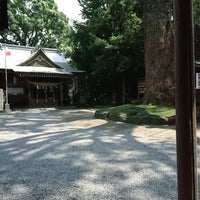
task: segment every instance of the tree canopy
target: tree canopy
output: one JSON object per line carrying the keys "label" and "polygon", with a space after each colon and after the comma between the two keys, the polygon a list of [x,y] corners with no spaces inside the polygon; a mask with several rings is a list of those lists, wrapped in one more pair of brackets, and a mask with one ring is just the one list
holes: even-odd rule
{"label": "tree canopy", "polygon": [[5,32],[0,32],[0,42],[9,43],[20,45],[29,46],[33,46],[40,45],[46,47],[59,48],[66,53],[67,53],[70,40],[69,41],[70,28],[68,24],[68,20],[66,16],[61,12],[59,12],[57,6],[53,0],[10,0],[8,3],[9,30]]}
{"label": "tree canopy", "polygon": [[75,28],[73,36],[74,46],[74,50],[72,56],[74,63],[81,69],[85,70],[88,74],[92,83],[92,87],[90,90],[91,94],[105,98],[112,95],[120,98],[125,95],[129,96],[133,95],[133,91],[131,87],[131,84],[136,77],[142,75],[143,71],[143,38],[141,21],[141,15],[142,13],[140,5],[136,0],[99,0],[95,1],[89,0],[79,0],[79,2],[82,7],[82,12],[83,18],[87,21],[80,23],[73,24]]}
{"label": "tree canopy", "polygon": [[[82,14],[86,21],[82,23],[75,24],[74,37],[74,49],[72,57],[77,66],[87,71],[91,77],[92,83],[92,88],[98,88],[95,96],[100,96],[105,93],[109,94],[118,93],[122,96],[127,93],[131,96],[129,91],[137,90],[129,85],[136,85],[133,81],[137,82],[139,77],[144,76],[144,62],[145,64],[145,76],[146,88],[145,101],[149,103],[170,105],[174,105],[175,101],[175,74],[174,51],[174,31],[173,0],[164,1],[156,0],[154,1],[148,0],[143,4],[143,0],[103,0],[99,1],[85,0],[78,0],[83,9]],[[199,21],[200,5],[199,0],[194,0],[194,16],[195,38],[195,47],[196,59],[200,61],[200,19]]]}

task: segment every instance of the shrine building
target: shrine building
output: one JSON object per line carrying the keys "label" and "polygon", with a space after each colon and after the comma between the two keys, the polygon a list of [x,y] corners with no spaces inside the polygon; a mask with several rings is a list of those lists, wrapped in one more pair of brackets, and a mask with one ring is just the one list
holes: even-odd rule
{"label": "shrine building", "polygon": [[[65,106],[71,104],[73,100],[71,99],[73,98],[72,94],[75,82],[79,74],[84,72],[73,68],[67,63],[65,58],[62,54],[58,49],[43,48],[37,47],[30,47],[20,46],[8,44],[2,44],[2,47],[0,51],[0,89],[3,89],[5,95],[6,87],[6,81],[7,83],[7,88],[8,100],[11,108],[24,107],[52,107]],[[6,79],[6,75],[7,77],[7,82]]]}

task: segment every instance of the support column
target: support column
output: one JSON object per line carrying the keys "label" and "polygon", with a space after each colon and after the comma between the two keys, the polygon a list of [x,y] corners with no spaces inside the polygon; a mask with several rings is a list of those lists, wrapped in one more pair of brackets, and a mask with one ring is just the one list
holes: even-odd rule
{"label": "support column", "polygon": [[36,88],[36,103],[39,103],[38,92],[37,86]]}
{"label": "support column", "polygon": [[30,107],[31,101],[31,89],[29,85],[28,86],[27,90],[28,88],[28,104]]}
{"label": "support column", "polygon": [[63,81],[60,86],[60,105],[63,106]]}
{"label": "support column", "polygon": [[196,122],[196,114],[195,91],[195,80],[194,75],[195,71],[194,62],[194,46],[193,25],[192,0],[175,0],[175,45],[176,77],[176,122],[177,144],[177,159],[178,193],[178,200],[198,200],[198,191],[197,187],[198,183],[197,178],[197,153]]}
{"label": "support column", "polygon": [[47,91],[48,87],[45,87],[44,90],[45,99],[45,103],[48,103],[47,95]]}
{"label": "support column", "polygon": [[52,93],[53,103],[57,102],[56,101],[56,97],[55,99],[56,94],[55,96],[56,89],[55,86],[52,86]]}

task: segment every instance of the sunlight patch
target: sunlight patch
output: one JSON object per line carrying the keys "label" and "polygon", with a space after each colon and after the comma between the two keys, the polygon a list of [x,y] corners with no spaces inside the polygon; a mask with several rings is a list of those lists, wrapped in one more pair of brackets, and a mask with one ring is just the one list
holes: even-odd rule
{"label": "sunlight patch", "polygon": [[77,141],[71,142],[72,147],[73,146],[80,146],[78,145],[85,146],[90,145],[94,142],[93,141],[92,139],[82,139]]}
{"label": "sunlight patch", "polygon": [[96,119],[90,119],[84,120],[84,119],[82,120],[78,120],[68,123],[69,125],[81,127],[86,128],[90,128],[100,126],[106,124],[107,122],[106,120]]}
{"label": "sunlight patch", "polygon": [[115,136],[105,136],[99,137],[100,140],[105,143],[118,143],[125,142],[128,140],[124,138],[123,139],[123,135],[117,135]]}
{"label": "sunlight patch", "polygon": [[23,184],[19,184],[12,186],[11,191],[12,189],[12,193],[17,194],[27,194],[25,193],[29,192],[29,188],[27,186]]}

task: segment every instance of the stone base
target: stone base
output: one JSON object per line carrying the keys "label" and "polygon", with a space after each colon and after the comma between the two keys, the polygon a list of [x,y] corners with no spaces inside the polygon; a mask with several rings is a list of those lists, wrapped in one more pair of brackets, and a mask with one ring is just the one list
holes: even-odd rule
{"label": "stone base", "polygon": [[5,105],[5,110],[6,112],[10,112],[11,110],[10,111],[10,106],[7,102]]}

